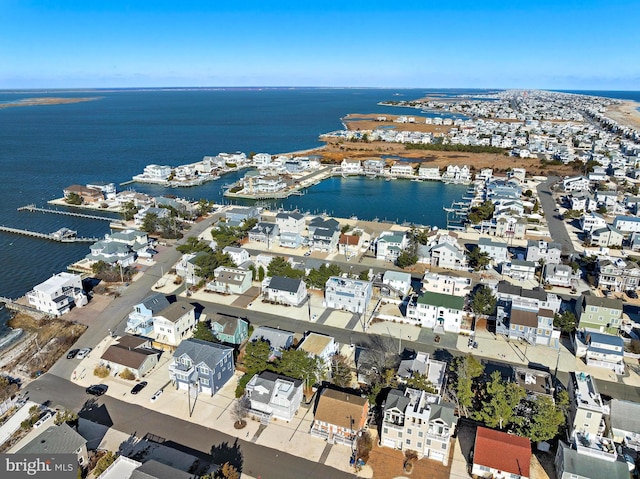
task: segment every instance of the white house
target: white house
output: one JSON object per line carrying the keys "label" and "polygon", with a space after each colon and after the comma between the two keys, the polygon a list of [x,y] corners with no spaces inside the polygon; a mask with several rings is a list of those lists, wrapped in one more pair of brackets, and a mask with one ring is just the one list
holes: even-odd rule
{"label": "white house", "polygon": [[487,253],[492,260],[493,260],[495,264],[500,264],[508,261],[508,252],[507,243],[499,242],[485,237],[481,237],[478,242],[478,248],[483,252]]}
{"label": "white house", "polygon": [[459,333],[461,325],[464,306],[464,298],[446,294],[428,292],[423,294],[408,304],[406,314],[407,319],[414,321],[423,327],[434,329],[441,329],[446,332],[450,332]]}
{"label": "white house", "polygon": [[586,331],[576,331],[574,338],[574,342],[576,357],[584,358],[588,366],[592,366],[609,369],[619,375],[623,375],[625,371],[624,358],[624,344],[622,338],[618,336],[588,330]]}
{"label": "white house", "polygon": [[236,266],[239,266],[248,261],[249,261],[250,257],[249,252],[245,249],[231,246],[227,246],[221,251],[229,256]]}
{"label": "white house", "polygon": [[272,156],[266,153],[258,153],[254,155],[252,160],[255,166],[259,168],[262,167],[266,166],[270,164],[272,160]]}
{"label": "white house", "polygon": [[88,300],[86,295],[82,287],[82,281],[80,275],[62,272],[54,275],[46,281],[35,286],[32,291],[28,292],[26,296],[30,305],[34,307],[39,311],[56,316],[60,316],[68,312],[72,307],[76,306],[81,307],[87,304]]}
{"label": "white house", "polygon": [[383,231],[376,241],[376,258],[380,260],[394,262],[398,257],[401,252],[405,249],[408,244],[408,238],[403,232]]}
{"label": "white house", "polygon": [[251,288],[252,284],[252,271],[222,266],[220,266],[214,270],[214,279],[206,285],[205,290],[215,292],[229,294],[243,294]]}
{"label": "white house", "polygon": [[189,303],[183,302],[177,302],[171,304],[167,307],[155,315],[153,319],[153,328],[155,341],[162,346],[167,346],[171,348],[178,346],[182,340],[189,336],[195,327],[197,323],[195,315],[195,307]]}
{"label": "white house", "polygon": [[273,418],[285,421],[290,421],[294,417],[298,410],[303,398],[303,384],[301,380],[291,378],[274,373],[270,371],[265,371],[253,376],[247,384],[245,391],[246,396],[250,402],[250,415],[255,415],[260,417],[261,421],[268,422]]}
{"label": "white house", "polygon": [[562,248],[560,244],[543,240],[529,240],[527,243],[526,261],[536,262],[536,263],[543,259],[545,263],[561,263],[561,258]]}
{"label": "white house", "polygon": [[465,277],[460,277],[444,274],[426,272],[422,280],[422,290],[425,292],[429,292],[446,294],[463,297],[471,293],[471,278]]}
{"label": "white house", "polygon": [[583,176],[576,177],[565,178],[563,181],[563,186],[564,190],[568,192],[575,191],[588,191],[590,186],[589,179]]}
{"label": "white house", "polygon": [[334,277],[330,277],[327,281],[325,288],[324,306],[328,308],[345,310],[360,314],[364,313],[372,296],[372,282],[348,278]]}
{"label": "white house", "polygon": [[285,232],[303,234],[306,228],[305,219],[302,214],[295,212],[283,212],[276,215],[276,223],[278,226],[281,233]]}
{"label": "white house", "polygon": [[624,233],[631,233],[640,232],[640,218],[632,216],[616,216],[613,222],[613,227]]}
{"label": "white house", "polygon": [[390,171],[391,176],[413,176],[414,173],[412,165],[409,163],[405,163],[397,162],[391,166]]}
{"label": "white house", "polygon": [[597,229],[605,228],[607,224],[605,218],[601,214],[594,212],[590,212],[583,215],[580,220],[580,227],[583,232],[590,232]]}
{"label": "white house", "polygon": [[361,161],[356,159],[349,159],[345,158],[341,163],[341,169],[342,173],[349,174],[358,174],[362,173],[363,169],[362,168]]}
{"label": "white house", "polygon": [[430,180],[439,181],[441,178],[440,173],[438,167],[428,167],[420,166],[418,171],[418,175],[420,179],[426,180]]}
{"label": "white house", "polygon": [[409,292],[411,288],[411,277],[410,273],[395,271],[385,271],[382,280],[383,284],[391,288],[392,292],[396,295],[402,298],[406,297]]}
{"label": "white house", "polygon": [[264,298],[268,301],[291,306],[300,306],[307,298],[307,290],[306,285],[303,280],[277,276],[265,278],[262,284],[262,291]]}

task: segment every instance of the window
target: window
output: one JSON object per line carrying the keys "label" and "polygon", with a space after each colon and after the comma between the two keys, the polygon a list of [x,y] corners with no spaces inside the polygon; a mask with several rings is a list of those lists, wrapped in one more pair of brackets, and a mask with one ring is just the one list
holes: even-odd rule
{"label": "window", "polygon": [[388,432],[389,432],[387,427],[385,427],[384,429],[383,427],[383,432],[384,434],[388,434]]}
{"label": "window", "polygon": [[419,431],[418,433],[418,437],[422,438],[423,436],[423,431]]}
{"label": "window", "polygon": [[442,442],[441,445],[441,449],[446,450],[447,448],[447,444],[446,442]]}
{"label": "window", "polygon": [[586,418],[589,419],[593,418],[592,417],[592,413],[591,412],[587,412],[586,414]]}
{"label": "window", "polygon": [[407,434],[411,435],[412,433],[412,429],[410,428],[407,429]]}
{"label": "window", "polygon": [[479,470],[485,472],[489,472],[490,470],[490,468],[489,467],[480,465],[479,467],[478,465]]}
{"label": "window", "polygon": [[410,439],[406,439],[406,445],[409,446],[411,445],[411,441]]}
{"label": "window", "polygon": [[426,441],[426,445],[429,446],[431,445],[431,439],[427,439]]}
{"label": "window", "polygon": [[418,449],[422,449],[423,445],[422,447],[422,442],[418,442],[417,445],[417,447]]}
{"label": "window", "polygon": [[200,381],[201,385],[205,386],[209,386],[209,379],[201,378],[200,377]]}

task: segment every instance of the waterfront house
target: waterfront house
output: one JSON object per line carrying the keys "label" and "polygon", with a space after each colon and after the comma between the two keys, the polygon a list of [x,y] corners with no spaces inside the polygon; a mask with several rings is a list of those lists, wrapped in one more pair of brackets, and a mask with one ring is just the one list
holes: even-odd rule
{"label": "waterfront house", "polygon": [[93,188],[80,185],[72,185],[67,187],[63,190],[64,198],[67,199],[73,195],[77,195],[82,199],[82,203],[87,204],[94,204],[105,200],[104,194],[100,188]]}
{"label": "waterfront house", "polygon": [[254,375],[246,385],[245,394],[250,402],[249,414],[260,418],[263,424],[268,424],[272,418],[289,422],[297,414],[303,398],[303,382],[299,379],[295,379],[269,371],[265,371]]}
{"label": "waterfront house", "polygon": [[226,246],[222,251],[223,254],[227,254],[236,266],[240,267],[242,265],[250,261],[250,257],[249,253],[246,249],[232,246]]}
{"label": "waterfront house", "polygon": [[370,175],[382,175],[384,171],[385,163],[384,159],[366,159],[363,163],[363,169],[365,174]]}
{"label": "waterfront house", "polygon": [[609,436],[613,438],[614,442],[637,452],[640,451],[640,403],[613,398],[609,403],[609,415],[605,416],[605,420]]}
{"label": "waterfront house", "polygon": [[169,379],[175,386],[177,390],[187,390],[192,387],[197,387],[198,393],[208,393],[212,396],[218,392],[234,374],[233,348],[217,343],[191,338],[182,341],[174,352],[169,367]]}
{"label": "waterfront house", "polygon": [[205,287],[205,291],[227,294],[234,294],[238,295],[243,294],[249,290],[252,286],[253,274],[251,270],[245,270],[237,268],[233,268],[224,266],[219,266],[214,271],[214,276],[213,280],[207,283]]}
{"label": "waterfront house", "polygon": [[587,365],[597,367],[604,368],[612,371],[619,375],[623,375],[625,371],[624,358],[624,344],[621,337],[592,331],[576,331],[573,338],[573,343],[576,357],[580,358],[584,358]]}
{"label": "waterfront house", "polygon": [[573,273],[572,267],[568,265],[558,264],[545,264],[543,269],[544,273],[544,282],[552,286],[569,287],[572,285]]}
{"label": "waterfront house", "polygon": [[148,215],[155,215],[157,219],[165,219],[170,217],[171,211],[167,208],[162,208],[150,206],[141,208],[134,216],[134,223],[136,227],[142,227]]}
{"label": "waterfront house", "polygon": [[376,252],[376,259],[391,262],[395,262],[400,254],[408,245],[408,238],[403,232],[383,231],[375,242]]}
{"label": "waterfront house", "polygon": [[170,166],[164,165],[151,164],[144,167],[142,175],[137,175],[133,177],[135,182],[136,181],[152,182],[159,183],[163,183],[167,181],[170,176],[172,172],[172,168]]}
{"label": "waterfront house", "polygon": [[199,252],[183,254],[181,258],[175,266],[176,275],[183,279],[187,285],[197,285],[203,278],[199,276],[199,266],[196,264],[199,258],[206,256],[208,254],[203,251],[199,251]]}
{"label": "waterfront house", "polygon": [[389,270],[384,272],[382,279],[383,287],[380,288],[384,292],[385,288],[390,294],[388,295],[398,297],[402,299],[406,297],[411,289],[411,277],[410,273]]}
{"label": "waterfront house", "polygon": [[622,323],[622,318],[623,302],[618,299],[599,297],[589,294],[584,294],[578,300],[576,306],[576,316],[578,320],[577,328],[586,330],[603,332],[616,335]]}
{"label": "waterfront house", "polygon": [[260,341],[264,341],[269,344],[271,352],[271,358],[279,357],[282,351],[289,349],[293,346],[294,340],[294,334],[295,333],[265,326],[260,326],[255,328],[248,342]]}
{"label": "waterfront house", "polygon": [[462,297],[439,293],[427,292],[415,298],[408,303],[406,311],[406,318],[424,327],[433,329],[437,331],[459,333],[461,324],[464,307],[464,298]]}
{"label": "waterfront house", "polygon": [[585,233],[587,233],[597,229],[606,228],[607,224],[605,218],[601,214],[594,212],[590,212],[582,215],[579,222],[581,230]]}
{"label": "waterfront house", "polygon": [[210,322],[212,332],[215,338],[221,342],[236,345],[242,344],[248,337],[248,321],[245,319],[220,313],[216,313],[208,318]]}
{"label": "waterfront house", "polygon": [[405,349],[403,353],[402,358],[398,367],[397,378],[403,384],[415,374],[424,376],[434,389],[436,394],[442,394],[442,390],[444,386],[447,367],[447,363],[430,358],[429,354],[425,352],[417,352]]}
{"label": "waterfront house", "polygon": [[320,393],[314,414],[314,418],[310,432],[312,436],[323,438],[330,444],[340,443],[350,446],[354,444],[359,432],[365,430],[369,411],[369,402],[367,398],[361,396],[357,393],[351,393],[324,388]]}
{"label": "waterfront house", "polygon": [[262,167],[266,166],[270,164],[272,160],[272,156],[270,154],[264,153],[258,153],[253,156],[252,161],[255,166],[259,168]]}
{"label": "waterfront house", "polygon": [[522,239],[525,237],[527,225],[528,223],[526,217],[517,217],[509,214],[506,216],[501,216],[495,220],[495,236],[500,237],[504,237],[516,239]]}
{"label": "waterfront house", "polygon": [[372,283],[368,281],[333,276],[328,279],[325,286],[325,296],[323,305],[328,308],[345,310],[358,314],[363,314],[366,310],[372,296]]}
{"label": "waterfront house", "polygon": [[128,317],[126,331],[131,334],[148,335],[153,331],[153,316],[168,307],[170,303],[162,293],[155,293],[148,296],[140,303],[134,305],[133,310]]}
{"label": "waterfront house", "polygon": [[383,405],[383,417],[381,429],[380,444],[386,447],[402,450],[412,450],[417,452],[419,458],[425,457],[441,462],[444,466],[448,464],[451,442],[457,422],[457,418],[454,413],[455,408],[453,404],[441,402],[439,397],[416,389],[408,388],[404,392],[395,388],[390,390]]}
{"label": "waterfront house", "polygon": [[471,278],[467,277],[461,277],[445,274],[426,272],[422,279],[422,290],[425,292],[430,292],[446,294],[463,297],[471,293]]}
{"label": "waterfront house", "polygon": [[279,234],[279,230],[278,225],[274,223],[258,222],[248,233],[249,241],[263,243],[267,244],[267,249],[269,249],[275,245],[275,240]]}
{"label": "waterfront house", "polygon": [[471,176],[470,171],[467,165],[464,165],[461,167],[457,165],[448,165],[446,171],[442,175],[442,180],[446,183],[467,184],[471,182]]}
{"label": "waterfront house", "polygon": [[602,259],[598,259],[596,270],[598,285],[599,288],[617,292],[634,291],[640,286],[640,268],[637,263],[630,260],[626,261],[621,258],[611,259]]}
{"label": "waterfront house", "polygon": [[278,276],[270,277],[267,276],[262,283],[262,293],[265,300],[273,303],[291,306],[300,306],[307,298],[307,290],[305,282],[300,279],[296,279]]}
{"label": "waterfront house", "polygon": [[535,280],[536,263],[528,261],[514,259],[509,262],[502,263],[501,268],[501,273],[504,275],[520,281]]}
{"label": "waterfront house", "polygon": [[259,217],[259,210],[255,207],[246,207],[236,206],[229,209],[225,212],[225,218],[230,224],[234,224],[238,225],[242,224],[245,220]]}
{"label": "waterfront house", "polygon": [[321,217],[315,217],[309,223],[308,228],[309,232],[308,236],[311,248],[314,250],[331,253],[336,251],[340,235],[340,225],[335,219],[325,219]]}
{"label": "waterfront house", "polygon": [[483,427],[477,427],[471,474],[475,477],[491,477],[495,479],[528,479],[530,475],[531,447],[529,439]]}
{"label": "waterfront house", "polygon": [[420,166],[418,170],[418,177],[423,180],[440,181],[441,177],[438,167],[432,167]]}
{"label": "waterfront house", "polygon": [[608,247],[621,247],[624,237],[623,233],[612,226],[607,224],[605,227],[592,230],[587,234],[587,241],[591,246]]}
{"label": "waterfront house", "polygon": [[414,171],[413,167],[411,163],[395,162],[390,169],[390,173],[392,176],[403,177],[414,177]]}
{"label": "waterfront house", "polygon": [[478,247],[480,251],[487,254],[495,264],[501,264],[508,261],[509,254],[508,252],[507,243],[502,242],[494,241],[489,238],[481,237],[478,242]]}
{"label": "waterfront house", "polygon": [[134,263],[135,259],[135,255],[130,246],[122,242],[107,240],[102,240],[90,245],[90,253],[84,257],[91,262],[102,261],[110,265],[117,264],[120,266],[125,267]]}
{"label": "waterfront house", "polygon": [[300,247],[303,243],[304,239],[300,233],[290,232],[282,232],[281,230],[279,238],[279,246],[282,247],[296,249]]}
{"label": "waterfront house", "polygon": [[302,235],[306,231],[305,217],[301,214],[297,212],[281,212],[276,215],[275,220],[280,232],[295,233]]}
{"label": "waterfront house", "polygon": [[[66,423],[62,423],[59,425],[53,425],[49,427],[42,433],[32,438],[25,444],[15,452],[18,454],[25,454],[42,456],[47,457],[51,455],[66,454],[73,455],[79,465],[84,467],[88,465],[87,440],[74,429]],[[15,473],[8,473],[8,477]],[[23,474],[16,473],[18,477]],[[57,475],[55,472],[50,475]]]}
{"label": "waterfront house", "polygon": [[360,244],[362,240],[362,235],[353,235],[341,234],[339,238],[338,245],[338,253],[344,256],[348,260],[359,252],[360,248]]}
{"label": "waterfront house", "polygon": [[61,272],[54,275],[46,281],[35,286],[26,295],[27,300],[29,305],[40,311],[57,317],[69,312],[72,307],[81,307],[87,304],[88,300],[82,286],[82,280],[80,275],[65,272]]}
{"label": "waterfront house", "polygon": [[101,357],[101,363],[110,368],[111,375],[115,375],[124,370],[125,368],[132,372],[137,380],[143,377],[158,364],[159,352],[150,348],[150,341],[146,338],[130,336],[122,336],[117,343],[109,346],[104,352]]}
{"label": "waterfront house", "polygon": [[344,174],[359,174],[363,172],[361,161],[357,159],[352,159],[344,158],[341,163],[341,172]]}
{"label": "waterfront house", "polygon": [[195,307],[191,304],[184,302],[177,302],[171,304],[153,316],[153,327],[155,342],[159,347],[172,349],[176,347],[181,341],[194,330],[197,323],[195,315]]}
{"label": "waterfront house", "polygon": [[526,261],[538,263],[542,259],[546,264],[555,263],[561,263],[561,258],[562,248],[559,243],[551,242],[544,240],[529,240],[527,243]]}

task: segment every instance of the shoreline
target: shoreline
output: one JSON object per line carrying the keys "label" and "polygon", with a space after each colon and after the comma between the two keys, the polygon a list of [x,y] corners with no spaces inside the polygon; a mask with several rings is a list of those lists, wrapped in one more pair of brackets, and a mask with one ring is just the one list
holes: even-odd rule
{"label": "shoreline", "polygon": [[620,125],[632,128],[640,131],[640,102],[632,100],[621,100],[621,102],[607,107],[604,115],[614,120]]}

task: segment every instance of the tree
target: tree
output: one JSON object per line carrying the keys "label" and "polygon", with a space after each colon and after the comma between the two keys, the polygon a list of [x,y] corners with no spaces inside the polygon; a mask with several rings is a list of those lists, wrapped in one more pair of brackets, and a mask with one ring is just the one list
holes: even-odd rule
{"label": "tree", "polygon": [[261,264],[258,269],[258,281],[261,282],[264,280],[265,276],[265,271],[263,266]]}
{"label": "tree", "polygon": [[334,276],[339,276],[342,274],[342,270],[338,265],[332,264],[328,266],[324,264],[317,269],[312,269],[309,274],[305,279],[309,287],[311,287],[324,290],[329,277]]}
{"label": "tree", "polygon": [[533,192],[530,188],[523,193],[523,197],[524,196],[528,198],[531,198],[533,196]]}
{"label": "tree", "polygon": [[193,334],[193,338],[205,341],[212,342],[218,342],[212,332],[210,322],[208,321],[199,321],[197,324]]}
{"label": "tree", "polygon": [[312,386],[322,380],[325,376],[325,366],[322,360],[317,356],[308,354],[305,350],[287,350],[282,352],[280,357],[275,364],[275,370],[279,373],[292,378],[303,380],[305,389],[308,392]]}
{"label": "tree", "polygon": [[73,205],[79,205],[83,204],[83,199],[79,194],[74,192],[70,192],[65,198],[65,202],[68,204]]}
{"label": "tree", "polygon": [[248,343],[245,347],[244,355],[242,361],[242,363],[247,373],[253,374],[257,372],[262,372],[267,368],[271,354],[269,343],[263,340],[257,340]]}
{"label": "tree", "polygon": [[204,252],[213,253],[212,249],[209,247],[208,243],[195,237],[191,236],[186,239],[185,243],[181,245],[176,248],[180,253],[185,254],[200,252]]}
{"label": "tree", "polygon": [[452,379],[449,383],[448,393],[454,399],[459,411],[467,417],[468,417],[475,395],[473,389],[474,380],[482,376],[484,371],[484,366],[475,358],[471,354],[455,358],[451,365],[450,372],[451,370]]}
{"label": "tree", "polygon": [[116,454],[110,451],[107,451],[104,456],[99,459],[95,467],[92,472],[93,476],[96,477],[100,476],[116,459]]}
{"label": "tree", "polygon": [[492,218],[494,211],[494,204],[489,200],[488,200],[477,206],[472,207],[468,215],[468,219],[472,224],[477,224],[484,220]]}
{"label": "tree", "polygon": [[240,479],[240,474],[236,467],[228,462],[225,462],[222,466],[217,476],[221,479]]}
{"label": "tree", "polygon": [[410,377],[406,381],[406,385],[411,388],[420,390],[435,394],[438,392],[431,381],[426,376],[415,371],[413,371]]}
{"label": "tree", "polygon": [[153,233],[157,231],[158,221],[158,215],[152,212],[145,214],[141,227],[141,230],[148,233]]}
{"label": "tree", "polygon": [[481,251],[479,247],[475,247],[467,254],[468,262],[473,269],[477,271],[483,269],[491,263],[491,259],[488,253],[484,251]]}
{"label": "tree", "polygon": [[58,411],[54,419],[54,425],[61,425],[62,423],[66,423],[70,426],[77,429],[78,425],[79,418],[78,414],[68,409]]}
{"label": "tree", "polygon": [[279,256],[272,259],[268,266],[267,275],[271,277],[276,276],[280,276],[290,278],[298,279],[304,276],[304,271],[294,269],[288,261],[283,257]]}
{"label": "tree", "polygon": [[128,202],[121,207],[120,213],[124,221],[129,221],[133,220],[135,215],[139,209],[132,200]]}
{"label": "tree", "polygon": [[352,368],[348,365],[346,357],[340,354],[335,354],[331,360],[331,380],[333,384],[339,387],[350,387],[353,379]]}
{"label": "tree", "polygon": [[475,419],[483,421],[488,427],[493,428],[497,427],[502,430],[513,423],[518,423],[520,417],[516,415],[516,410],[520,402],[525,398],[526,394],[524,388],[513,382],[504,383],[502,379],[499,371],[494,371],[489,382],[485,386],[485,390],[480,402],[482,406],[480,410],[476,411],[474,415]]}
{"label": "tree", "polygon": [[406,251],[402,251],[399,255],[396,261],[396,265],[401,268],[405,268],[413,265],[417,263],[418,259],[417,254]]}
{"label": "tree", "polygon": [[0,401],[4,401],[12,396],[18,391],[19,387],[17,383],[10,381],[6,376],[0,376]]}
{"label": "tree", "polygon": [[136,377],[134,373],[128,368],[125,368],[119,375],[120,378],[131,381],[132,380],[136,379]]}
{"label": "tree", "polygon": [[232,411],[232,416],[235,421],[235,425],[241,428],[247,425],[245,420],[249,413],[250,405],[250,401],[248,397],[243,395],[242,397],[237,400],[234,404]]}
{"label": "tree", "polygon": [[214,206],[214,202],[202,198],[198,200],[198,201],[196,209],[197,209],[198,216],[204,216],[211,212],[212,211]]}
{"label": "tree", "polygon": [[531,411],[530,416],[525,420],[526,424],[519,433],[527,437],[533,442],[547,441],[557,436],[566,420],[564,412],[561,406],[553,402],[551,398],[547,396],[539,396],[533,401],[526,401],[527,405],[527,409]]}
{"label": "tree", "polygon": [[574,313],[570,311],[566,310],[560,315],[557,313],[554,314],[554,319],[553,323],[554,327],[559,328],[562,333],[568,334],[572,334],[576,329],[576,317]]}
{"label": "tree", "polygon": [[495,311],[497,300],[490,288],[481,284],[473,294],[471,302],[471,309],[476,315],[485,316],[490,316]]}
{"label": "tree", "polygon": [[215,269],[221,266],[235,267],[236,265],[227,253],[223,253],[219,251],[211,252],[211,253],[202,255],[195,258],[193,262],[197,267],[196,274],[199,276],[208,280],[214,278],[215,273]]}
{"label": "tree", "polygon": [[358,278],[359,280],[368,281],[369,279],[369,270],[363,270],[359,273]]}

